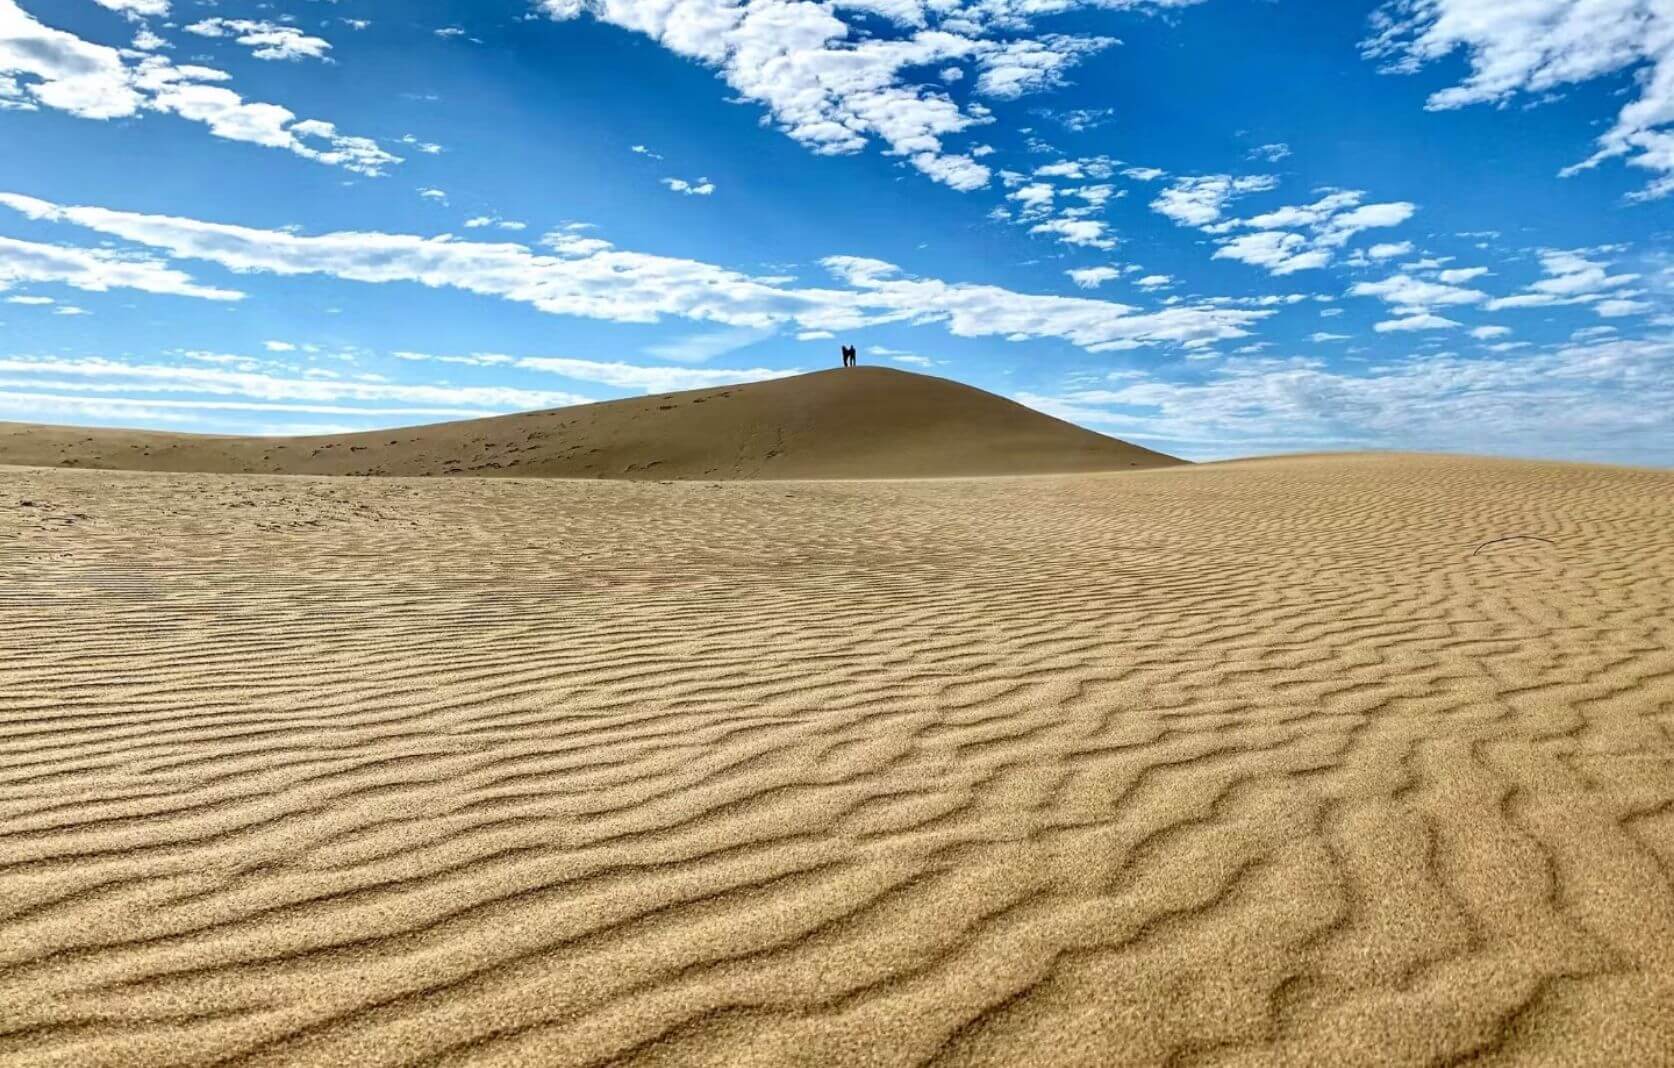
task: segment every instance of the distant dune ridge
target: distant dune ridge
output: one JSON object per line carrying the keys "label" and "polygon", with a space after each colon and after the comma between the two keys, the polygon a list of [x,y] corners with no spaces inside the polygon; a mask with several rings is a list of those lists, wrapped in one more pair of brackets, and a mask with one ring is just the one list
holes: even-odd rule
{"label": "distant dune ridge", "polygon": [[272,438],[197,435],[0,423],[0,464],[170,472],[412,476],[452,475],[690,480],[960,477],[1091,472],[1181,464],[1182,460],[1086,430],[984,391],[940,378],[868,366],[826,371],[757,383],[674,393],[468,421],[322,437]]}

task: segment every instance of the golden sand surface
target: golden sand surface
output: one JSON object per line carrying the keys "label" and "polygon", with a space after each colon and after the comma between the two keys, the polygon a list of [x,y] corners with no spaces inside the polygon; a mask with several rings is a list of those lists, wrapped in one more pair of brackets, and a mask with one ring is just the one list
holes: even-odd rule
{"label": "golden sand surface", "polygon": [[309,1064],[1007,1065],[1497,1063],[1643,1065],[1674,1062],[1674,473],[1417,456],[1299,458],[1095,475],[954,481],[709,483],[294,478],[0,469],[0,1062],[10,1065]]}
{"label": "golden sand surface", "polygon": [[755,382],[421,426],[305,437],[230,436],[0,422],[0,464],[91,469],[242,474],[589,478],[635,480],[869,479],[1086,473],[1180,465],[1182,460],[1073,425],[1000,396],[948,379],[877,367],[856,367]]}

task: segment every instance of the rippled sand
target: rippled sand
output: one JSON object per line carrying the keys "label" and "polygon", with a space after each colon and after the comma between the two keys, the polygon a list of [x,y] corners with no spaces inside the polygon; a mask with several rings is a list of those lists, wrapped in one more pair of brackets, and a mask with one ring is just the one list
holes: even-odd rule
{"label": "rippled sand", "polygon": [[0,469],[0,1060],[8,1064],[293,1063],[1011,1064],[1493,1062],[1650,1064],[1674,1061],[1674,473],[1418,457],[1293,459],[1091,476],[939,482],[680,484],[483,480],[341,480]]}

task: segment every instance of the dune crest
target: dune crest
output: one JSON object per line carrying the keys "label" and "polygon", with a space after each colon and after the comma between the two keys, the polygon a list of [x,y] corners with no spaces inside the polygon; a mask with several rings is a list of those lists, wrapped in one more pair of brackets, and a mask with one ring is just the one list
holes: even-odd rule
{"label": "dune crest", "polygon": [[894,478],[986,476],[1104,471],[1179,464],[1175,458],[1085,430],[984,391],[940,378],[875,367],[857,367],[760,382],[451,423],[323,437],[261,438],[0,424],[0,464],[173,472],[412,476],[458,475],[627,479],[631,480]]}

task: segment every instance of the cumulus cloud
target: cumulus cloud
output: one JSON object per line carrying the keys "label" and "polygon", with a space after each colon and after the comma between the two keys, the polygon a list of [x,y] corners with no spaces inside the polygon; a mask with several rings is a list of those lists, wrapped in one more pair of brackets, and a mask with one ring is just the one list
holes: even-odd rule
{"label": "cumulus cloud", "polygon": [[106,8],[132,17],[143,16],[167,16],[170,11],[170,0],[94,0],[100,5]]}
{"label": "cumulus cloud", "polygon": [[1636,96],[1620,110],[1613,126],[1599,139],[1596,154],[1563,172],[1568,176],[1612,157],[1625,157],[1630,164],[1659,173],[1641,195],[1651,199],[1674,192],[1674,50],[1674,8],[1663,0],[1393,0],[1373,15],[1373,34],[1362,46],[1367,56],[1384,61],[1387,72],[1410,73],[1461,50],[1470,62],[1470,74],[1458,84],[1432,94],[1427,105],[1433,110],[1455,109],[1478,104],[1502,104],[1521,94],[1540,94],[1630,70],[1638,71]]}
{"label": "cumulus cloud", "polygon": [[0,203],[37,220],[71,223],[184,258],[209,261],[235,271],[293,276],[315,274],[369,283],[405,282],[458,289],[525,303],[547,312],[623,322],[655,322],[668,316],[754,328],[793,324],[803,331],[846,330],[882,323],[942,324],[955,335],[1061,339],[1095,352],[1173,344],[1193,349],[1248,335],[1248,327],[1274,313],[1269,308],[1235,306],[1226,302],[1178,303],[1153,312],[1102,300],[1021,293],[1000,287],[913,277],[882,261],[848,256],[829,257],[820,262],[843,286],[794,288],[784,279],[755,277],[700,261],[623,250],[579,230],[556,230],[545,238],[546,253],[512,242],[493,243],[375,232],[339,232],[315,236],[165,216],[61,205],[17,194],[0,194]]}
{"label": "cumulus cloud", "polygon": [[1405,273],[1399,273],[1380,281],[1356,283],[1350,290],[1350,295],[1377,298],[1392,306],[1395,318],[1376,323],[1373,329],[1378,333],[1409,332],[1460,328],[1461,323],[1437,313],[1434,309],[1480,305],[1488,301],[1488,294],[1473,288],[1450,285]]}
{"label": "cumulus cloud", "polygon": [[1211,175],[1180,178],[1162,192],[1151,204],[1152,209],[1181,225],[1201,227],[1214,223],[1222,217],[1223,210],[1232,199],[1248,194],[1269,191],[1277,187],[1278,180],[1271,176],[1250,176]]}
{"label": "cumulus cloud", "polygon": [[[1002,182],[1011,189],[1006,198],[1017,205],[1015,215],[998,208],[991,217],[1000,220],[1010,219],[1029,228],[1031,233],[1053,236],[1061,243],[1107,251],[1116,247],[1117,242],[1107,222],[1098,217],[1109,201],[1118,195],[1114,187],[1108,183],[1088,180],[1108,178],[1114,171],[1114,164],[1103,156],[1083,159],[1066,159],[1038,167],[1028,176],[1009,170],[1001,172]],[[1083,182],[1088,184],[1055,186],[1053,180]]]}
{"label": "cumulus cloud", "polygon": [[[1263,268],[1278,277],[1330,265],[1340,248],[1364,230],[1398,226],[1412,217],[1417,207],[1409,202],[1362,204],[1365,194],[1357,190],[1332,191],[1311,204],[1288,206],[1246,218],[1201,224],[1204,231],[1222,236],[1244,228],[1255,232],[1222,238],[1214,258],[1235,260]],[[1411,250],[1410,242],[1376,244],[1369,254],[1374,258],[1391,258]]]}
{"label": "cumulus cloud", "polygon": [[1606,317],[1617,317],[1651,310],[1652,304],[1634,299],[1642,292],[1627,288],[1641,278],[1637,273],[1610,274],[1610,262],[1591,258],[1603,250],[1550,250],[1542,250],[1539,255],[1545,277],[1531,284],[1523,292],[1491,301],[1486,307],[1493,310],[1578,305],[1591,305],[1597,313]]}
{"label": "cumulus cloud", "polygon": [[1234,260],[1263,268],[1278,277],[1304,270],[1322,268],[1332,262],[1329,250],[1312,247],[1308,239],[1295,232],[1263,231],[1225,240],[1214,254],[1213,258]]}
{"label": "cumulus cloud", "polygon": [[[739,97],[764,105],[780,130],[820,154],[855,153],[874,140],[930,177],[961,191],[987,186],[992,172],[968,152],[949,151],[945,141],[993,119],[985,108],[961,106],[946,90],[945,71],[971,64],[977,71],[976,92],[1005,100],[1059,84],[1076,61],[1114,42],[1107,38],[1061,34],[1016,37],[1033,19],[1079,7],[1079,0],[983,0],[969,3],[884,0],[835,6],[803,0],[538,0],[538,7],[553,19],[592,18],[650,37],[669,50],[715,68]],[[1103,0],[1098,6],[1117,9],[1182,7],[1198,0]],[[848,20],[871,15],[887,21],[895,32],[890,37]]]}
{"label": "cumulus cloud", "polygon": [[1083,289],[1093,289],[1119,277],[1121,273],[1117,268],[1106,266],[1098,266],[1086,268],[1072,269],[1065,272],[1075,285]]}
{"label": "cumulus cloud", "polygon": [[225,85],[231,75],[199,65],[177,65],[165,57],[142,52],[124,53],[41,23],[11,0],[0,0],[0,105],[31,108],[46,107],[87,119],[123,119],[148,111],[169,114],[206,125],[213,136],[289,151],[302,157],[375,177],[402,160],[368,138],[342,134],[331,122],[299,118],[290,110],[274,104],[249,102]]}
{"label": "cumulus cloud", "polygon": [[186,32],[209,38],[231,38],[237,43],[251,49],[252,57],[263,60],[294,61],[305,59],[325,59],[332,45],[324,39],[308,35],[295,27],[262,20],[232,19],[213,17],[183,27]]}
{"label": "cumulus cloud", "polygon": [[708,196],[714,193],[716,186],[706,178],[701,177],[693,181],[670,177],[659,180],[671,191],[685,195]]}
{"label": "cumulus cloud", "polygon": [[1379,333],[1418,331],[1456,328],[1460,326],[1459,322],[1428,312],[1420,312],[1375,324],[1374,330]]}

